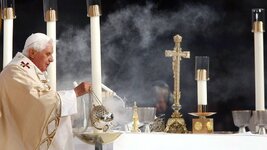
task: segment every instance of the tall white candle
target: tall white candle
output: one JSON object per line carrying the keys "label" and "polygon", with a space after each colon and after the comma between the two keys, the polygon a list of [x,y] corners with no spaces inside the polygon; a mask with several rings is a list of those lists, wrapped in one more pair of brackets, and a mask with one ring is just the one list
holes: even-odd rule
{"label": "tall white candle", "polygon": [[3,46],[3,68],[12,60],[13,50],[13,19],[4,19],[4,29]]}
{"label": "tall white candle", "polygon": [[53,42],[53,59],[54,61],[49,65],[48,70],[48,77],[51,87],[56,90],[56,21],[47,21],[47,35],[52,38]]}
{"label": "tall white candle", "polygon": [[[197,82],[197,97],[198,105],[206,106],[207,104],[207,82],[209,79],[209,57],[207,56],[196,56],[195,59],[195,75]],[[205,111],[206,107],[198,107],[198,111]]]}
{"label": "tall white candle", "polygon": [[263,32],[260,32],[254,31],[254,39],[255,57],[255,90],[256,106],[256,110],[265,110],[265,106],[264,81],[264,53]]}
{"label": "tall white candle", "polygon": [[101,103],[102,101],[102,88],[101,65],[101,52],[100,33],[100,17],[98,16],[91,16],[90,19],[91,40],[91,52],[92,76],[92,89],[94,94],[93,99],[93,104],[98,104],[97,102],[97,98]]}
{"label": "tall white candle", "polygon": [[198,80],[197,83],[197,89],[198,101],[198,105],[207,105],[207,80]]}

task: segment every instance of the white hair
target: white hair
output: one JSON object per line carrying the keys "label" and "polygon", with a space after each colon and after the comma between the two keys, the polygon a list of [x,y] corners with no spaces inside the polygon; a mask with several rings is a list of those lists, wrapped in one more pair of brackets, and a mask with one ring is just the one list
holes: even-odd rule
{"label": "white hair", "polygon": [[35,33],[28,37],[25,43],[24,48],[22,51],[22,52],[25,56],[29,57],[29,49],[32,49],[38,52],[39,52],[43,51],[50,43],[52,46],[53,41],[52,38],[51,38],[46,35],[42,33]]}

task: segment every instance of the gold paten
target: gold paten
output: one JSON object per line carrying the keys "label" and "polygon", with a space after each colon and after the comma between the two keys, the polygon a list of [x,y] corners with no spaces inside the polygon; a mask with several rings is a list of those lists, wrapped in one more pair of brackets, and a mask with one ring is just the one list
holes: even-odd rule
{"label": "gold paten", "polygon": [[252,32],[264,32],[264,26],[262,21],[254,21],[252,27]]}
{"label": "gold paten", "polygon": [[2,17],[2,19],[5,19],[3,20],[8,19],[15,19],[16,18],[15,14],[15,10],[11,7],[7,7],[9,8],[5,8],[1,11],[3,11],[2,14],[3,12]]}
{"label": "gold paten", "polygon": [[190,58],[190,52],[188,51],[182,51],[181,45],[182,39],[183,38],[179,35],[175,35],[173,38],[175,43],[175,46],[173,50],[166,50],[165,52],[165,56],[168,57],[172,57],[172,66],[174,82],[174,93],[173,91],[174,97],[174,103],[172,107],[174,111],[171,117],[172,118],[169,118],[166,125],[165,132],[172,133],[186,133],[188,132],[186,126],[186,125],[181,113],[178,111],[181,109],[180,100],[181,95],[180,86],[180,62],[182,58]]}
{"label": "gold paten", "polygon": [[58,20],[57,15],[57,14],[56,10],[50,9],[51,10],[47,10],[45,13],[45,21],[48,22],[53,22]]}
{"label": "gold paten", "polygon": [[99,6],[100,5],[91,5],[86,9],[88,9],[87,12],[87,16],[90,17],[101,16],[101,10]]}

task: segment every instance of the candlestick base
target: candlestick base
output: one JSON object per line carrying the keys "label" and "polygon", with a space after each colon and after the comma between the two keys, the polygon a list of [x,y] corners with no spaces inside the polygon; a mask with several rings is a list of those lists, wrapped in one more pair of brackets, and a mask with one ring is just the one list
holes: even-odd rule
{"label": "candlestick base", "polygon": [[195,134],[206,133],[213,133],[214,131],[214,127],[213,118],[206,118],[213,115],[217,113],[213,112],[197,112],[195,113],[189,113],[190,115],[200,117],[198,118],[194,118],[192,122],[193,122],[192,128],[192,132]]}
{"label": "candlestick base", "polygon": [[184,119],[183,120],[181,113],[180,115],[179,111],[175,110],[171,117],[171,118],[168,119],[165,130],[164,131],[168,133],[188,133]]}

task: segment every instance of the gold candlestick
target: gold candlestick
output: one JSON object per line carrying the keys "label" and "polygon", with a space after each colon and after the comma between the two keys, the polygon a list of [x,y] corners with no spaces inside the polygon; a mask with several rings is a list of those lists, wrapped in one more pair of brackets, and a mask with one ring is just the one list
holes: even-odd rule
{"label": "gold candlestick", "polygon": [[195,73],[196,80],[198,85],[198,105],[197,112],[191,113],[189,113],[190,115],[198,117],[199,118],[193,118],[192,131],[194,133],[213,133],[214,129],[213,120],[212,118],[206,118],[213,115],[214,114],[216,113],[212,112],[208,112],[206,111],[207,109],[207,86],[206,84],[209,79],[209,58],[206,56],[196,56]]}
{"label": "gold candlestick", "polygon": [[179,35],[175,35],[174,38],[175,46],[173,50],[166,50],[165,52],[165,56],[168,57],[172,57],[172,64],[174,83],[174,93],[173,91],[174,97],[174,103],[172,107],[174,111],[171,117],[172,118],[169,118],[166,125],[165,132],[172,133],[187,133],[186,125],[181,113],[178,111],[181,109],[180,100],[181,95],[180,86],[180,62],[182,58],[190,58],[190,52],[188,51],[182,51],[181,45],[182,39],[183,38]]}

